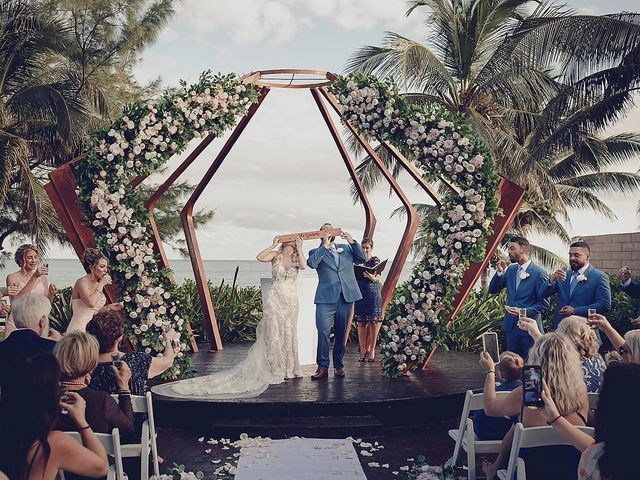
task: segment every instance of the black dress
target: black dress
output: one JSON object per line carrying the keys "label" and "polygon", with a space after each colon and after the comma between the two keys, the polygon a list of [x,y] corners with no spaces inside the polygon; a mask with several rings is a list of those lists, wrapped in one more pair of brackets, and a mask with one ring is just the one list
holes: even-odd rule
{"label": "black dress", "polygon": [[[131,394],[136,395],[146,395],[146,383],[152,358],[152,355],[142,352],[126,352],[121,358],[130,368],[132,375],[129,383]],[[113,394],[118,393],[119,388],[114,374],[111,368],[111,362],[100,362],[94,370],[91,375],[90,387]]]}
{"label": "black dress", "polygon": [[[380,284],[370,280],[363,276],[361,277],[357,275],[357,279],[359,288],[363,297],[362,299],[357,301],[355,305],[355,313],[354,317],[357,323],[379,323],[383,321],[382,312],[382,301]],[[374,256],[363,265],[369,267],[374,267],[380,263],[380,259]]]}

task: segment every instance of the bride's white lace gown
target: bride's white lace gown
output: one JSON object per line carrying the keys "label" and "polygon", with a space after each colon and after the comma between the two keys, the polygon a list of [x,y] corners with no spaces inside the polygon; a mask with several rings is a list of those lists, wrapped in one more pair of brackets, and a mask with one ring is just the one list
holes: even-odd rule
{"label": "bride's white lace gown", "polygon": [[190,398],[225,399],[256,397],[266,390],[269,385],[281,383],[284,379],[302,376],[298,358],[297,335],[298,297],[296,289],[297,266],[286,268],[280,264],[275,264],[272,269],[273,285],[264,298],[263,315],[256,329],[256,342],[251,346],[246,358],[233,368],[201,377],[183,380],[154,387],[153,392],[163,395]]}

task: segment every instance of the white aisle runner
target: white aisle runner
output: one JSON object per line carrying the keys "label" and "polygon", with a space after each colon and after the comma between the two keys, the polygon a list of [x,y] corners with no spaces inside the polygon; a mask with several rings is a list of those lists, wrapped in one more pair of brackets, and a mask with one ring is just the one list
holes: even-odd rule
{"label": "white aisle runner", "polygon": [[250,441],[241,450],[235,480],[325,480],[338,479],[367,480],[356,452],[351,441],[343,439],[311,439],[294,437],[289,439],[280,440],[262,439],[255,439],[255,443]]}

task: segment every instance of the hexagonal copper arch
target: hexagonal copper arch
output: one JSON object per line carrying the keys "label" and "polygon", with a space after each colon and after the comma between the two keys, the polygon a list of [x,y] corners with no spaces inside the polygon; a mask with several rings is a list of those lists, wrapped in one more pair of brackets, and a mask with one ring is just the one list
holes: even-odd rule
{"label": "hexagonal copper arch", "polygon": [[[334,73],[318,70],[276,69],[253,72],[240,78],[246,83],[252,83],[261,87],[261,95],[238,124],[197,186],[181,212],[181,219],[204,315],[204,325],[209,336],[211,348],[223,348],[192,219],[194,205],[264,100],[271,88],[284,88],[309,89],[332,136],[341,156],[361,198],[365,214],[364,238],[374,238],[376,220],[373,210],[342,139],[323,100],[323,97],[341,117],[341,106],[326,88],[336,77]],[[71,166],[67,164],[49,173],[50,182],[45,188],[79,257],[87,246],[95,246],[95,239],[90,228],[81,220],[84,216],[75,189],[76,183]],[[342,120],[373,160],[394,192],[398,196],[408,212],[406,226],[383,288],[383,310],[388,306],[408,255],[419,223],[419,219],[411,203],[373,148],[347,120]],[[503,178],[500,183],[501,200],[500,205],[505,215],[497,219],[493,235],[489,238],[484,261],[471,266],[465,274],[460,291],[455,300],[455,315],[474,285],[513,219],[522,200],[524,190],[517,185]],[[215,138],[210,133],[157,190],[147,202],[155,248],[161,267],[170,268],[154,219],[153,211],[159,200],[166,191],[206,148]],[[384,144],[396,158],[399,163],[439,206],[440,198],[430,185],[424,181],[418,170],[391,145]],[[131,180],[132,187],[139,185],[147,176],[139,176]],[[192,348],[197,352],[197,345],[192,337]],[[448,185],[455,191],[456,186]]]}

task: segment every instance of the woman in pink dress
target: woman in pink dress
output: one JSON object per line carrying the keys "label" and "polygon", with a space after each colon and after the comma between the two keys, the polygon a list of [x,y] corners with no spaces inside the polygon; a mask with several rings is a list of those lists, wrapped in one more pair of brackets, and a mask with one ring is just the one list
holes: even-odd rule
{"label": "woman in pink dress", "polygon": [[[57,290],[55,284],[49,284],[47,279],[48,271],[48,265],[39,266],[39,252],[37,246],[30,244],[24,244],[17,248],[14,258],[16,263],[20,268],[19,271],[9,274],[6,279],[6,283],[9,297],[13,299],[17,296],[29,293],[38,293],[46,296],[51,301]],[[9,336],[16,328],[11,314],[5,323],[5,338]]]}
{"label": "woman in pink dress", "polygon": [[67,328],[66,332],[77,330],[85,331],[88,323],[92,318],[106,303],[106,298],[103,292],[104,287],[112,283],[108,268],[108,259],[97,250],[92,248],[84,250],[82,257],[82,263],[87,275],[77,280],[74,285],[72,293],[72,304],[73,316]]}

